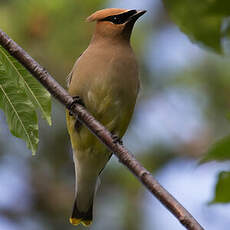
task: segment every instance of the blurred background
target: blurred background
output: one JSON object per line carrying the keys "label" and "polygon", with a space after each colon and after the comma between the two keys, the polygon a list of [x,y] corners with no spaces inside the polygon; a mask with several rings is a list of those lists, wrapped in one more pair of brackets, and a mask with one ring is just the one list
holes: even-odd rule
{"label": "blurred background", "polygon": [[[213,142],[229,133],[230,129],[228,117],[230,102],[229,58],[218,55],[200,48],[189,40],[170,19],[160,0],[110,0],[85,0],[83,4],[75,0],[57,0],[53,1],[41,0],[0,0],[0,27],[53,75],[60,84],[66,86],[66,77],[78,56],[87,48],[95,24],[87,24],[84,19],[95,11],[104,8],[110,7],[134,9],[147,9],[148,13],[137,22],[132,37],[132,45],[137,55],[140,66],[141,89],[133,120],[124,139],[125,146],[134,153],[138,159],[198,220],[207,229],[230,229],[230,204],[221,204],[209,205],[208,202],[212,200],[218,172],[224,169],[229,170],[229,164],[211,163],[199,165],[199,161]],[[40,141],[38,154],[32,157],[24,142],[12,136],[8,129],[4,115],[0,111],[0,230],[47,230],[76,229],[68,221],[72,208],[74,196],[74,168],[69,140],[66,128],[64,107],[53,100],[52,117],[53,126],[49,127],[41,118],[40,123]],[[149,229],[184,229],[174,217],[153,197],[141,185],[134,176],[113,157],[104,171],[95,201],[94,212],[94,221],[90,229],[130,230]],[[81,225],[77,229],[84,229]]]}

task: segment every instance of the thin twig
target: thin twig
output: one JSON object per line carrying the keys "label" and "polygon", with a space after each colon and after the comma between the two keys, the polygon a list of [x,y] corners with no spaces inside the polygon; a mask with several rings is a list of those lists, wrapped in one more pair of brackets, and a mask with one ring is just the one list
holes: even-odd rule
{"label": "thin twig", "polygon": [[77,104],[71,107],[73,101],[72,97],[68,94],[64,88],[57,83],[45,69],[41,66],[19,46],[11,39],[0,29],[0,44],[28,70],[37,80],[41,82],[46,89],[60,102],[67,108],[83,123],[88,127],[90,131],[98,137],[108,148],[111,151],[116,155],[120,162],[128,168],[143,184],[181,223],[183,225],[190,230],[204,230],[201,226],[189,212],[166,190],[161,186],[158,182],[135,158],[124,146],[118,143],[114,143],[111,133],[104,127],[91,115],[81,105]]}

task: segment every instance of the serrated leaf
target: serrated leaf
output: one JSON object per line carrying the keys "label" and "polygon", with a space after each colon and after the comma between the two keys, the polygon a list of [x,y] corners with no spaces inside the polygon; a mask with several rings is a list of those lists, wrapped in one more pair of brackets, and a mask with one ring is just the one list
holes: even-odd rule
{"label": "serrated leaf", "polygon": [[222,32],[223,20],[228,16],[230,16],[230,0],[224,0],[221,1],[217,0],[202,0],[204,1],[196,0],[164,0],[164,3],[169,12],[170,15],[174,21],[179,27],[181,31],[188,35],[191,40],[192,41],[207,47],[219,53],[223,52],[222,51],[221,40],[226,35]]}
{"label": "serrated leaf", "polygon": [[215,196],[211,202],[210,203],[210,204],[219,203],[229,203],[230,201],[230,172],[226,171],[223,171],[219,173],[218,177],[218,181],[216,185],[215,192]]}
{"label": "serrated leaf", "polygon": [[28,96],[33,103],[35,108],[40,110],[42,114],[42,117],[46,119],[49,125],[51,125],[51,97],[48,91],[32,76],[31,75],[20,63],[9,54],[0,46],[0,54],[4,56],[3,57],[5,60],[4,64],[7,64],[7,68],[11,70],[11,74],[16,78],[18,82],[25,91]]}
{"label": "serrated leaf", "polygon": [[213,145],[212,145],[210,149],[201,161],[200,163],[204,163],[206,162],[215,160],[216,161],[223,161],[230,160],[230,136],[228,136],[220,140]]}

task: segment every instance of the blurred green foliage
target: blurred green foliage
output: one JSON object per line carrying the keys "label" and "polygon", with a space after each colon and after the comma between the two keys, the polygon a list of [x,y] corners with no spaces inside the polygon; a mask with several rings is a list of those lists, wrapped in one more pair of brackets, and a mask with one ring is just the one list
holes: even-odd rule
{"label": "blurred green foliage", "polygon": [[226,161],[230,160],[230,136],[226,136],[228,137],[225,137],[218,142],[214,144],[201,161],[202,163],[215,160],[216,161]]}
{"label": "blurred green foliage", "polygon": [[[194,42],[210,48],[218,53],[223,53],[223,47],[222,42],[225,38],[229,38],[229,25],[230,9],[230,3],[228,0],[220,1],[216,0],[212,1],[207,0],[203,1],[195,0],[163,0],[172,18],[182,31]],[[210,96],[213,96],[212,101],[211,100],[212,106],[216,103],[214,110],[219,113],[218,108],[227,114],[228,110],[229,112],[230,84],[229,72],[224,71],[215,67],[208,66],[207,76],[209,79],[204,78],[204,73],[200,82],[205,80],[202,85],[209,88]],[[230,159],[230,142],[229,135],[212,146],[201,162],[205,162],[214,160],[217,161],[226,161]],[[229,189],[230,191],[230,181],[229,172],[220,172],[216,188],[216,194],[213,203],[223,202],[230,202]],[[221,80],[217,79],[215,76],[218,71],[220,71],[222,76]]]}
{"label": "blurred green foliage", "polygon": [[[205,47],[210,48],[216,52],[221,53],[224,51],[223,40],[229,38],[229,32],[230,2],[226,0],[224,1],[220,1],[216,0],[212,1],[207,0],[203,1],[195,0],[189,0],[185,1],[181,0],[163,0],[167,9],[168,9],[170,15],[175,22],[179,27],[192,41]],[[202,74],[195,73],[196,76],[201,77],[199,81],[195,81],[195,84],[200,84],[200,86],[206,88],[203,90],[208,90],[209,94],[209,99],[212,107],[211,108],[212,112],[222,114],[227,114],[229,112],[230,84],[229,71],[225,71],[229,68],[229,60],[227,60],[225,69],[220,68],[215,64],[206,66],[205,73],[202,68]],[[229,135],[212,146],[205,156],[200,162],[205,162],[214,160],[217,161],[226,161],[230,159],[230,142]],[[222,178],[223,174],[220,174],[216,187],[216,198],[214,199],[215,203],[220,202],[230,202],[226,197],[227,190],[229,193],[229,177]],[[223,126],[216,122],[217,125],[221,131]],[[191,78],[187,81],[194,82],[193,78]],[[184,82],[186,78],[183,76],[181,80]],[[214,117],[216,118],[216,113]]]}
{"label": "blurred green foliage", "polygon": [[224,172],[220,172],[218,176],[218,182],[216,186],[215,196],[213,200],[212,202],[211,200],[212,205],[214,203],[226,203],[230,202],[230,192],[229,194],[230,188],[230,172],[222,171]]}
{"label": "blurred green foliage", "polygon": [[208,0],[199,1],[201,0],[163,0],[172,18],[176,23],[182,31],[188,35],[192,41],[210,48],[214,50],[219,53],[223,51],[223,48],[221,42],[223,38],[227,35],[223,30],[224,19],[230,16],[230,2],[227,0],[221,0],[223,1],[215,0],[212,1]]}

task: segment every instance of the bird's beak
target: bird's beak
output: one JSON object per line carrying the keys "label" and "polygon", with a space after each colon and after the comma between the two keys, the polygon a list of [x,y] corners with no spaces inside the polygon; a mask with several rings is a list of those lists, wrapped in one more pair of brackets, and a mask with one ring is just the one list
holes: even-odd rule
{"label": "bird's beak", "polygon": [[134,22],[140,17],[148,11],[145,10],[137,10],[139,11],[135,11],[137,12],[130,17],[130,21],[134,21]]}

